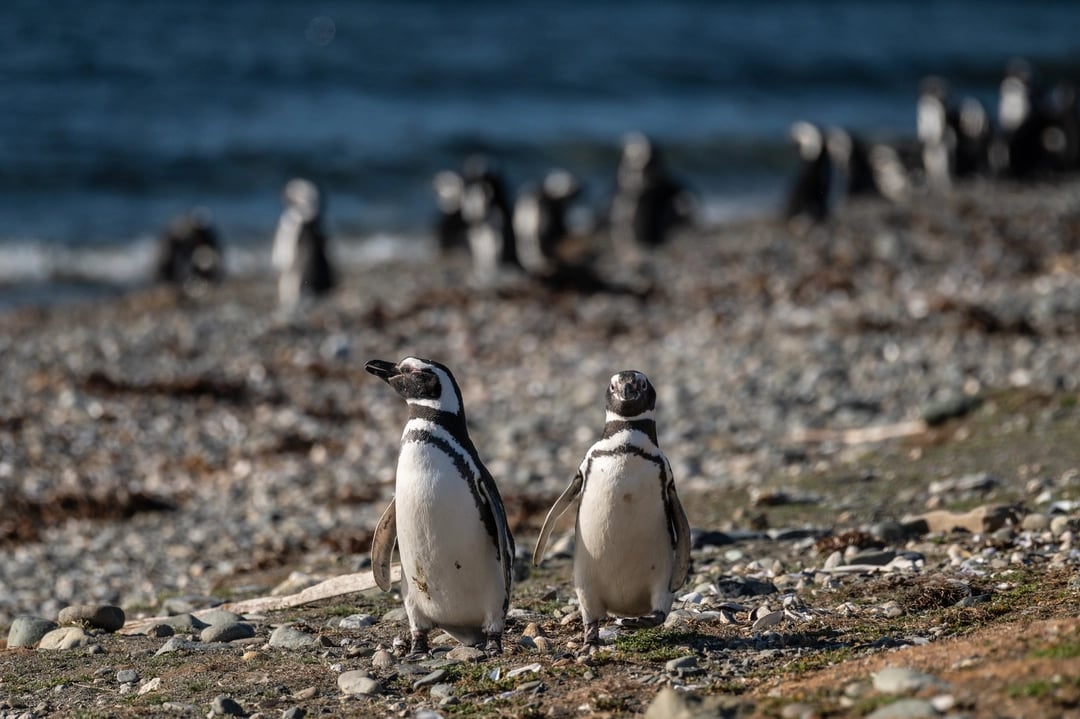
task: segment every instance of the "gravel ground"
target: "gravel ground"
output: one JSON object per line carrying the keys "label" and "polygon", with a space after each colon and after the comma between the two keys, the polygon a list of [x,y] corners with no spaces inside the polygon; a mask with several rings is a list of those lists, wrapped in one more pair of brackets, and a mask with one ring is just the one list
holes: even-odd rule
{"label": "gravel ground", "polygon": [[[558,293],[513,278],[492,291],[470,289],[463,261],[416,260],[349,269],[341,290],[296,321],[276,316],[272,280],[236,279],[194,300],[153,289],[94,304],[15,311],[0,318],[0,637],[20,614],[54,619],[72,604],[117,605],[131,617],[205,607],[222,598],[266,593],[293,571],[321,577],[364,569],[373,525],[390,496],[404,405],[362,367],[371,358],[431,357],[452,366],[462,387],[474,441],[501,488],[521,546],[529,550],[541,519],[602,427],[604,390],[610,374],[629,367],[647,372],[657,389],[659,434],[694,526],[735,545],[695,549],[695,574],[665,636],[697,658],[685,667],[646,666],[635,686],[689,685],[730,692],[733,681],[800,654],[765,633],[784,622],[841,621],[845,598],[819,605],[805,594],[850,573],[869,583],[876,574],[836,568],[864,564],[859,551],[892,552],[874,559],[902,577],[948,566],[957,601],[995,593],[989,572],[1036,563],[1068,584],[1076,563],[1071,541],[1080,463],[1070,442],[1049,443],[1076,400],[1080,371],[1080,182],[1020,188],[997,183],[960,188],[949,201],[926,198],[906,209],[873,203],[849,207],[828,225],[801,229],[760,220],[683,233],[651,262],[653,290],[646,296]],[[947,482],[937,487],[904,485],[903,472],[962,436],[935,434],[938,423],[952,414],[1000,424],[1016,416],[1034,436],[1000,464],[992,442],[973,453],[980,461],[943,460],[924,477]],[[554,645],[542,666],[573,645],[568,567],[557,558],[525,587],[514,632],[545,625]],[[942,531],[912,538],[899,520],[937,508],[970,509],[1000,496],[1015,505],[986,535],[1002,530],[996,555]],[[329,662],[344,672],[350,658],[366,661],[401,628],[385,619],[370,639],[330,632]],[[924,444],[897,447],[893,465],[874,464],[859,431],[921,436]],[[63,701],[14,699],[0,682],[0,716],[65,716]],[[404,691],[399,677],[376,706],[393,714],[432,704]],[[764,600],[722,582],[771,581]],[[278,622],[254,619],[254,652]],[[1035,413],[1013,412],[1016,397],[1043,398]],[[865,532],[870,545],[852,535],[830,547],[814,544],[844,531]],[[920,629],[908,644],[934,642],[950,633]],[[387,597],[358,600],[381,619]],[[615,714],[644,710],[641,698],[608,709]],[[567,692],[568,699],[598,711],[597,699]],[[706,647],[687,635],[704,620]],[[869,605],[889,616],[878,586]],[[549,711],[545,714],[575,715],[578,704]],[[823,477],[846,477],[842,485],[814,484]]]}

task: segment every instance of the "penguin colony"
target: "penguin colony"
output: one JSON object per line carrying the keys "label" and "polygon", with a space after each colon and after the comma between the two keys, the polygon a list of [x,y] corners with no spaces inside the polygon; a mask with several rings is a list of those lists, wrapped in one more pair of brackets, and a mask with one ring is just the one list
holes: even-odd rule
{"label": "penguin colony", "polygon": [[[410,654],[427,653],[429,631],[437,626],[465,645],[482,645],[489,656],[502,653],[501,637],[509,604],[515,548],[497,486],[482,462],[468,434],[461,392],[450,370],[440,363],[409,356],[397,363],[381,360],[368,361],[365,370],[387,382],[408,404],[410,414],[403,430],[397,466],[395,496],[377,524],[371,551],[373,575],[380,589],[391,590],[390,561],[396,542],[402,569],[401,592],[411,630]],[[622,627],[635,628],[660,626],[670,610],[674,592],[687,580],[690,557],[689,525],[675,488],[671,467],[657,444],[655,417],[656,391],[646,376],[639,371],[623,371],[612,376],[607,390],[606,421],[601,439],[589,449],[570,485],[549,512],[533,554],[533,562],[539,565],[555,521],[578,499],[574,580],[584,622],[583,653],[599,647],[599,623],[610,614],[619,615]]]}
{"label": "penguin colony", "polygon": [[879,196],[894,202],[905,202],[920,187],[936,195],[946,194],[955,183],[985,176],[1021,180],[1048,178],[1056,174],[1080,171],[1080,106],[1075,85],[1063,80],[1048,91],[1030,64],[1017,58],[1008,64],[999,88],[996,123],[980,99],[966,95],[956,101],[945,78],[930,76],[921,82],[916,107],[916,136],[914,144],[869,143],[845,128],[823,128],[805,121],[794,122],[789,133],[799,155],[798,167],[784,201],[783,218],[822,222],[838,203],[861,196]]}

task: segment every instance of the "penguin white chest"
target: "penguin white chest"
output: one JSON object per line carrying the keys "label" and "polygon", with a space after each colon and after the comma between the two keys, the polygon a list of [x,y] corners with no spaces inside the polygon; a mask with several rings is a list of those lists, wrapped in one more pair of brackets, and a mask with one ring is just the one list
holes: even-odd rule
{"label": "penguin white chest", "polygon": [[496,546],[483,521],[467,477],[470,468],[465,458],[425,442],[411,441],[403,444],[399,457],[396,484],[396,503],[399,551],[403,574],[412,601],[437,625],[480,625],[486,616],[502,606],[504,592]]}
{"label": "penguin white chest", "polygon": [[670,582],[673,560],[673,553],[663,499],[662,468],[658,463],[630,453],[593,458],[585,482],[578,518],[574,568],[575,583],[603,602],[607,610],[619,614],[640,614],[652,609],[652,598]]}

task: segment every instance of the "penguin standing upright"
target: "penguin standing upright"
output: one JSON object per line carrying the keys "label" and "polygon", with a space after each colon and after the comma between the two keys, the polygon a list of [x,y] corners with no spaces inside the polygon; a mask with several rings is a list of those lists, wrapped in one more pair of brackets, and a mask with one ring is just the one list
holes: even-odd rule
{"label": "penguin standing upright", "polygon": [[211,220],[209,211],[198,208],[173,220],[161,237],[155,269],[155,279],[176,285],[189,292],[196,291],[204,285],[219,282],[224,274],[222,251],[220,240]]}
{"label": "penguin standing upright", "polygon": [[670,174],[660,150],[652,140],[642,133],[632,131],[623,138],[621,156],[617,170],[615,194],[611,203],[609,218],[612,245],[622,260],[632,265],[639,265],[647,254],[667,241],[669,233],[677,225],[689,221],[693,212],[693,200],[685,187]]}
{"label": "penguin standing upright", "polygon": [[876,180],[868,146],[853,132],[836,126],[827,132],[827,147],[832,164],[840,169],[844,180],[844,195],[848,198],[881,196],[881,192]]}
{"label": "penguin standing upright", "polygon": [[396,364],[379,360],[369,361],[364,369],[387,382],[409,405],[409,418],[404,427],[397,466],[395,496],[378,523],[372,545],[373,575],[384,592],[390,589],[390,559],[396,540],[402,568],[402,593],[411,633],[411,654],[428,651],[428,632],[438,626],[465,645],[483,644],[488,655],[502,653],[501,637],[509,604],[515,550],[499,491],[469,437],[461,392],[450,370],[437,362],[408,356]]}
{"label": "penguin standing upright", "polygon": [[1002,136],[994,148],[994,169],[1016,178],[1029,177],[1047,169],[1049,156],[1043,143],[1047,121],[1041,88],[1032,67],[1025,59],[1017,58],[1009,62],[999,90],[998,122]]}
{"label": "penguin standing upright", "polygon": [[823,221],[828,216],[831,184],[832,167],[824,135],[819,127],[809,122],[799,121],[792,124],[789,133],[791,140],[795,143],[799,156],[799,167],[793,184],[788,194],[784,208],[784,218],[788,220],[802,216],[816,222]]}
{"label": "penguin standing upright", "polygon": [[472,257],[475,278],[482,284],[492,284],[501,268],[520,270],[521,265],[517,255],[509,195],[502,176],[484,155],[474,155],[467,159],[464,166],[461,202],[461,214],[466,228],[465,233]]}
{"label": "penguin standing upright", "polygon": [[434,232],[440,253],[447,254],[463,248],[468,248],[467,225],[462,215],[462,205],[464,190],[464,178],[453,170],[442,170],[434,176],[432,183],[436,196],[438,211]]}
{"label": "penguin standing upright", "polygon": [[554,522],[579,498],[574,557],[574,584],[579,599],[584,627],[584,648],[587,652],[599,645],[599,621],[610,613],[624,617],[619,624],[633,628],[650,627],[662,624],[671,608],[674,593],[685,581],[689,572],[690,546],[688,521],[676,491],[670,464],[658,446],[654,413],[656,393],[648,378],[639,371],[621,371],[611,378],[607,391],[606,422],[602,438],[589,449],[572,482],[547,515],[533,554],[533,563],[540,564]]}
{"label": "penguin standing upright", "polygon": [[951,188],[956,144],[956,110],[949,105],[949,85],[940,77],[930,76],[922,80],[916,110],[917,136],[921,146],[922,162],[928,187],[935,192],[946,192]]}
{"label": "penguin standing upright", "polygon": [[279,273],[279,306],[284,310],[290,312],[296,309],[303,296],[322,296],[336,285],[335,273],[327,254],[327,240],[323,225],[324,202],[321,193],[313,182],[298,177],[286,183],[283,193],[284,209],[278,223],[272,250],[272,263]]}

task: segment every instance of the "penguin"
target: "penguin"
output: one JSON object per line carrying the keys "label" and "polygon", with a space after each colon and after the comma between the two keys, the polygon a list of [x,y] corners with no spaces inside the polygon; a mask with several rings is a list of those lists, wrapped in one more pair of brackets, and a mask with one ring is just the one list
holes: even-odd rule
{"label": "penguin", "polygon": [[287,312],[295,311],[304,296],[315,297],[328,293],[336,284],[336,274],[327,254],[327,239],[323,226],[324,202],[322,194],[312,181],[296,177],[287,183],[283,191],[284,209],[280,217],[273,243],[272,263],[279,273],[278,291],[280,307]]}
{"label": "penguin", "polygon": [[870,149],[864,141],[852,132],[843,128],[833,127],[827,131],[827,147],[831,163],[840,170],[844,180],[844,194],[847,198],[866,197],[876,197],[882,194],[876,180],[873,166],[870,159]]}
{"label": "penguin", "polygon": [[1054,171],[1067,172],[1080,169],[1080,104],[1076,86],[1066,80],[1057,84],[1050,93],[1047,111],[1048,124],[1043,133],[1043,146],[1049,157],[1049,164]]}
{"label": "penguin", "polygon": [[468,247],[467,225],[462,215],[462,203],[464,191],[464,178],[458,173],[452,170],[442,170],[434,176],[432,183],[436,196],[438,211],[434,232],[439,252],[444,255]]}
{"label": "penguin", "polygon": [[670,464],[658,446],[654,412],[657,393],[645,374],[633,370],[617,372],[609,382],[606,398],[606,421],[602,438],[589,448],[573,480],[548,513],[533,553],[533,564],[540,564],[555,521],[578,499],[573,575],[584,626],[583,652],[593,651],[599,644],[599,621],[609,614],[620,615],[619,625],[635,629],[662,625],[671,607],[674,592],[687,580],[690,558],[690,532],[686,515],[675,488]]}
{"label": "penguin", "polygon": [[786,200],[783,213],[785,219],[789,220],[802,216],[814,222],[824,221],[828,217],[832,167],[824,134],[818,126],[806,121],[797,121],[790,126],[789,135],[798,150],[800,162],[797,173]]}
{"label": "penguin", "polygon": [[160,238],[154,275],[158,281],[176,285],[189,292],[196,291],[203,286],[220,282],[224,274],[221,243],[208,210],[197,208],[190,212],[175,218]]}
{"label": "penguin", "polygon": [[484,155],[474,155],[467,159],[464,166],[461,205],[461,213],[466,228],[465,233],[472,258],[475,278],[482,284],[492,284],[501,269],[521,270],[522,266],[517,256],[510,201],[504,178]]}
{"label": "penguin", "polygon": [[402,568],[402,593],[411,633],[411,655],[421,655],[428,651],[428,632],[437,626],[465,645],[484,644],[484,650],[492,656],[502,653],[501,638],[509,605],[515,547],[500,494],[469,436],[461,392],[451,371],[441,363],[410,356],[396,363],[374,359],[365,365],[366,371],[386,381],[409,405],[409,418],[404,426],[397,466],[395,496],[377,524],[371,551],[373,574],[380,589],[390,591],[390,559],[396,541]]}
{"label": "penguin", "polygon": [[616,185],[608,216],[612,244],[621,259],[631,265],[641,265],[645,255],[666,242],[672,229],[691,220],[694,209],[693,197],[686,187],[670,174],[660,149],[649,137],[639,132],[630,132],[623,137],[621,155],[616,174]]}
{"label": "penguin", "polygon": [[542,276],[552,273],[560,262],[559,252],[569,235],[567,215],[571,203],[582,194],[581,185],[571,173],[559,169],[548,172],[540,186],[527,188],[520,193],[514,207],[513,221],[518,257],[526,271],[533,276]]}
{"label": "penguin", "polygon": [[1008,63],[999,90],[998,123],[1002,134],[993,150],[995,169],[1014,178],[1027,178],[1046,170],[1049,163],[1049,156],[1044,145],[1044,134],[1048,125],[1041,89],[1032,67],[1026,60],[1015,58]]}
{"label": "penguin", "polygon": [[927,184],[934,192],[946,192],[951,188],[956,144],[956,111],[949,103],[949,88],[945,80],[936,76],[928,76],[921,83],[916,112],[917,136],[921,146],[922,162]]}

